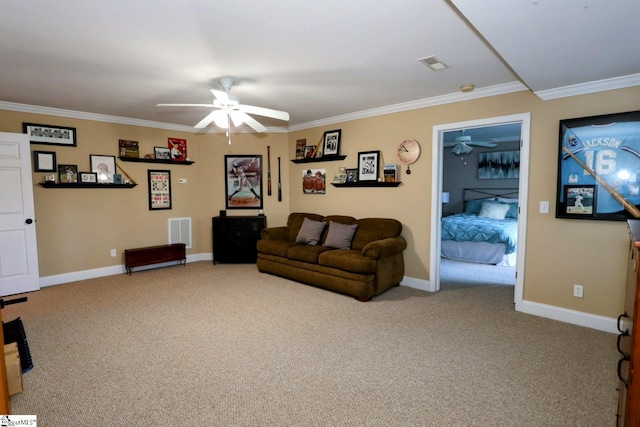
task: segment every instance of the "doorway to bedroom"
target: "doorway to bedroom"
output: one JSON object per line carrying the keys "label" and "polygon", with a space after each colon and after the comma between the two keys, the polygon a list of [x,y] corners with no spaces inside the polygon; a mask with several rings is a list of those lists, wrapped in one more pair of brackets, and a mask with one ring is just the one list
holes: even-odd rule
{"label": "doorway to bedroom", "polygon": [[482,283],[496,285],[514,286],[514,302],[522,301],[522,282],[524,266],[524,245],[526,225],[526,204],[528,187],[529,113],[435,126],[433,134],[433,177],[432,200],[431,286],[433,291],[438,291],[444,283],[444,288],[473,286]]}

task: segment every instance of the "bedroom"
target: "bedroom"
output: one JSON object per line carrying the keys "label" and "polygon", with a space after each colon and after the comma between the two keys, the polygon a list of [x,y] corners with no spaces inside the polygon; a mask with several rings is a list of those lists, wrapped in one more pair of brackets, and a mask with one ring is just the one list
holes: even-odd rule
{"label": "bedroom", "polygon": [[440,279],[441,289],[447,289],[487,284],[515,286],[516,272],[516,251],[518,232],[518,212],[521,123],[493,124],[447,131],[442,134],[442,194]]}

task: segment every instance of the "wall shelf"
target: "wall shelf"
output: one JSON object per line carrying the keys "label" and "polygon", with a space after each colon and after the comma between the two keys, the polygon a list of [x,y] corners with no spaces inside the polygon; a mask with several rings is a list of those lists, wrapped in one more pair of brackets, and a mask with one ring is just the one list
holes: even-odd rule
{"label": "wall shelf", "polygon": [[362,181],[364,182],[346,183],[332,183],[333,186],[340,188],[346,188],[379,187],[398,187],[402,182],[392,182]]}
{"label": "wall shelf", "polygon": [[116,188],[133,188],[138,184],[109,184],[87,183],[65,183],[47,182],[39,183],[39,185],[45,188],[105,188],[109,188],[111,189]]}
{"label": "wall shelf", "polygon": [[127,162],[131,162],[154,163],[167,164],[186,165],[190,165],[194,163],[194,161],[186,160],[181,160],[183,161],[178,160],[164,159],[155,159],[128,157],[119,157],[120,160]]}
{"label": "wall shelf", "polygon": [[314,158],[296,159],[290,160],[294,163],[300,164],[301,163],[314,163],[318,162],[335,161],[344,160],[346,157],[346,155],[341,155],[337,156],[326,157]]}

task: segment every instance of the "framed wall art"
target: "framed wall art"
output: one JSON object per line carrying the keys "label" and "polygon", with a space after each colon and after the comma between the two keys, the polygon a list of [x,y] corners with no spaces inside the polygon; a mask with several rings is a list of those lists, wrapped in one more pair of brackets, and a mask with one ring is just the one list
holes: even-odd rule
{"label": "framed wall art", "polygon": [[166,147],[154,147],[154,155],[156,159],[169,160],[171,159],[171,152],[170,148]]}
{"label": "framed wall art", "polygon": [[59,126],[46,125],[30,123],[23,123],[23,133],[26,133],[29,137],[30,143],[35,144],[60,145],[77,147],[76,128]]}
{"label": "framed wall art", "polygon": [[[640,203],[640,111],[629,112],[562,120],[559,124],[559,143],[556,214],[556,218],[570,218],[619,221],[640,217],[640,211],[637,207]],[[578,192],[584,192],[583,196],[590,195],[589,191],[593,191],[593,200],[592,213],[576,212],[573,196]],[[584,207],[591,199],[586,197],[580,201]]]}
{"label": "framed wall art", "polygon": [[358,152],[358,182],[369,181],[377,181],[379,177],[380,161],[380,151],[369,151],[365,152]]}
{"label": "framed wall art", "polygon": [[225,179],[226,209],[263,209],[262,192],[262,155],[225,155]]}
{"label": "framed wall art", "polygon": [[479,163],[478,166],[478,179],[519,179],[520,150],[514,150],[512,151],[484,152],[478,154]]}
{"label": "framed wall art", "polygon": [[341,130],[332,130],[324,133],[323,142],[323,151],[322,157],[334,157],[339,155],[340,142],[341,136]]}
{"label": "framed wall art", "polygon": [[597,194],[595,185],[567,185],[564,187],[565,215],[569,216],[586,217],[590,217],[594,215],[596,204],[596,198]]}
{"label": "framed wall art", "polygon": [[169,170],[148,170],[149,210],[157,210],[170,209],[172,208],[171,187],[171,174]]}
{"label": "framed wall art", "polygon": [[80,183],[90,183],[94,184],[97,183],[97,174],[93,172],[79,172],[79,179]]}
{"label": "framed wall art", "polygon": [[34,151],[34,167],[36,172],[53,172],[57,171],[56,162],[56,153],[47,151]]}
{"label": "framed wall art", "polygon": [[62,184],[67,183],[78,183],[78,172],[77,165],[67,165],[59,164],[58,167],[58,176],[59,181],[58,182]]}
{"label": "framed wall art", "polygon": [[91,171],[97,173],[97,182],[103,184],[114,184],[114,176],[116,169],[115,160],[115,156],[101,155],[95,155],[91,154],[90,159]]}
{"label": "framed wall art", "polygon": [[302,182],[303,180],[303,194],[326,194],[326,169],[308,169],[305,171],[303,171]]}

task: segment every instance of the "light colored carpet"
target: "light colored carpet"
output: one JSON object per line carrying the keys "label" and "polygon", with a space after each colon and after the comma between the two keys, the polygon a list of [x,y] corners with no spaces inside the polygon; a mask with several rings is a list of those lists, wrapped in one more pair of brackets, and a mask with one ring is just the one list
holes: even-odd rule
{"label": "light colored carpet", "polygon": [[507,267],[492,265],[459,261],[445,258],[441,258],[440,271],[440,276],[441,290],[454,289],[483,285],[515,286],[516,276],[516,267]]}
{"label": "light colored carpet", "polygon": [[364,304],[351,298],[257,272],[254,265],[197,263],[50,287],[29,295],[29,302],[4,307],[4,320],[23,319],[35,367],[24,375],[24,392],[11,397],[14,414],[38,414],[39,426],[129,425],[134,426],[188,425],[214,426],[603,426],[615,424],[617,354],[614,335],[514,312],[511,287],[489,286],[454,289],[433,294],[399,286]]}

